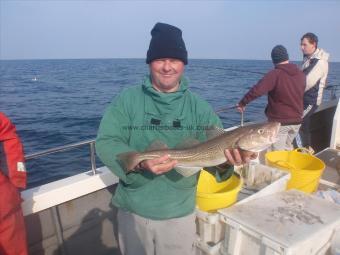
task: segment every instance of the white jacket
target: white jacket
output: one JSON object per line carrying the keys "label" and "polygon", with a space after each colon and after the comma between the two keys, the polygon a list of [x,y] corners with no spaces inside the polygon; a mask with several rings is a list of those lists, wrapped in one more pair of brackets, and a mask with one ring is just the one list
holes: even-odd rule
{"label": "white jacket", "polygon": [[319,88],[317,98],[317,105],[320,105],[322,98],[324,88],[326,85],[326,80],[328,73],[328,67],[329,53],[328,53],[322,49],[318,48],[311,57],[304,57],[302,66],[302,70],[303,70],[309,66],[310,64],[311,59],[318,59],[317,63],[309,73],[307,74],[306,79],[306,87],[305,91],[306,91],[310,90],[313,86],[317,85],[319,80],[320,80],[319,84]]}

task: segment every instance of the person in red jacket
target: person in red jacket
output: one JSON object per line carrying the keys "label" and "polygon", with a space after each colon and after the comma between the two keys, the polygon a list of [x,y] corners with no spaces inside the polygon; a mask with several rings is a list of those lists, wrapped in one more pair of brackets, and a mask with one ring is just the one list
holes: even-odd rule
{"label": "person in red jacket", "polygon": [[289,63],[289,57],[286,48],[281,45],[277,45],[272,49],[271,56],[275,68],[267,73],[258,83],[249,90],[239,102],[237,106],[238,110],[241,112],[245,111],[245,106],[253,100],[263,95],[268,94],[268,102],[265,113],[269,121],[276,121],[281,123],[277,142],[272,145],[272,150],[289,150],[293,149],[292,143],[298,132],[302,122],[303,108],[303,98],[306,85],[306,77],[296,64]]}
{"label": "person in red jacket", "polygon": [[24,161],[24,154],[23,147],[17,134],[15,127],[4,113],[0,112],[0,255],[28,255],[25,224],[21,206],[21,200],[19,188],[25,188],[26,186],[27,179]]}

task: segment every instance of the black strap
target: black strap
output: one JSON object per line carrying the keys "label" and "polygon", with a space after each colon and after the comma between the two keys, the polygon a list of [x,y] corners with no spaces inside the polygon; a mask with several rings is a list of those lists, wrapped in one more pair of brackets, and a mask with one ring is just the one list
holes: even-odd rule
{"label": "black strap", "polygon": [[315,58],[314,58],[310,60],[310,62],[309,66],[304,69],[303,70],[304,74],[307,76],[312,70],[316,65],[318,63],[319,59]]}
{"label": "black strap", "polygon": [[[310,62],[309,66],[304,69],[303,70],[304,74],[307,76],[313,69],[316,65],[320,59],[314,58],[310,60]],[[315,94],[317,99],[317,94],[319,89],[319,85],[321,78],[308,90],[312,95],[312,97],[315,97]],[[305,92],[305,96],[309,97],[307,96]],[[305,99],[304,97],[304,101],[306,101]]]}

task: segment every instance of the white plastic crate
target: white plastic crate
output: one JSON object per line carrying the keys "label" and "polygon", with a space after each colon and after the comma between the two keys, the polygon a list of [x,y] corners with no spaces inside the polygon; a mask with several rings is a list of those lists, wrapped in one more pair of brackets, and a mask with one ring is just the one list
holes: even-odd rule
{"label": "white plastic crate", "polygon": [[340,206],[304,193],[296,190],[291,190],[263,197],[220,210],[221,215],[221,219],[226,225],[226,229],[225,238],[221,247],[221,253],[225,255],[263,255],[314,255],[326,254],[331,244],[332,235],[340,228]]}
{"label": "white plastic crate", "polygon": [[220,251],[221,251],[222,242],[220,242],[216,244],[211,243],[207,243],[200,241],[198,241],[196,247],[196,255],[221,255]]}
{"label": "white plastic crate", "polygon": [[[245,192],[244,188],[239,194],[239,198],[237,204],[249,201],[253,199],[261,197],[270,194],[283,191],[286,189],[286,184],[290,176],[287,172],[260,164],[252,164],[248,170],[246,178],[249,187],[253,187],[251,193]],[[211,243],[216,244],[224,239],[225,228],[225,224],[221,221],[219,213],[210,213],[206,212],[196,209],[196,213],[198,242],[205,243]]]}
{"label": "white plastic crate", "polygon": [[319,189],[326,189],[331,188],[336,189],[340,191],[340,150],[339,150],[327,148],[317,153],[316,152],[315,156],[322,160],[325,164],[326,166],[322,176],[321,176]]}
{"label": "white plastic crate", "polygon": [[196,223],[197,228],[198,242],[207,243],[211,243],[215,244],[223,240],[224,238],[225,229],[225,225],[220,219],[220,214],[218,213],[210,213],[202,211],[197,208],[196,211]]}
{"label": "white plastic crate", "polygon": [[247,170],[243,173],[244,181],[246,186],[240,192],[237,204],[244,203],[255,199],[286,190],[287,183],[291,176],[289,172],[278,169],[261,164],[250,162]]}
{"label": "white plastic crate", "polygon": [[331,255],[340,255],[340,229],[339,229],[334,233],[333,237],[331,241],[331,245],[330,250],[329,249]]}

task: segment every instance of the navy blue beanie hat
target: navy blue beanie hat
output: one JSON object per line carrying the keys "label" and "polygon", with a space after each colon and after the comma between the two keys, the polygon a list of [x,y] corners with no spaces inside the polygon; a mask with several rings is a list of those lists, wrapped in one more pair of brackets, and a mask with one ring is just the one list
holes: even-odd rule
{"label": "navy blue beanie hat", "polygon": [[281,45],[276,45],[272,50],[271,55],[272,61],[275,65],[276,64],[289,60],[289,57],[287,51],[285,47]]}
{"label": "navy blue beanie hat", "polygon": [[185,65],[188,63],[186,47],[182,37],[182,31],[178,28],[174,26],[168,24],[162,23],[156,23],[156,24],[151,31],[151,36],[152,36],[147,54],[146,62],[147,64],[151,63],[154,59],[168,58],[172,58],[181,60]]}

